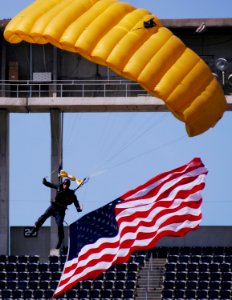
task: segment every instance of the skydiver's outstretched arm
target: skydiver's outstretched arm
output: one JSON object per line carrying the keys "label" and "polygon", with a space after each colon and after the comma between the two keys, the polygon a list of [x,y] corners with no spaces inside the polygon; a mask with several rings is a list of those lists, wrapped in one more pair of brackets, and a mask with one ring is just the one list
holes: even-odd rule
{"label": "skydiver's outstretched arm", "polygon": [[57,190],[58,189],[58,185],[56,185],[52,183],[47,181],[46,178],[43,178],[42,183],[46,186]]}

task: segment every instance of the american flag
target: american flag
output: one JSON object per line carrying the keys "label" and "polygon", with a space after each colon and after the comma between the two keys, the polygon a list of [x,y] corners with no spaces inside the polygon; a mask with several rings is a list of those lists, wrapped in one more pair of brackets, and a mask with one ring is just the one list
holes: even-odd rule
{"label": "american flag", "polygon": [[108,269],[111,265],[120,263],[127,262],[131,253],[137,250],[148,249],[154,247],[160,238],[167,236],[183,236],[189,231],[197,229],[202,218],[201,207],[202,202],[201,191],[205,185],[205,179],[208,172],[200,158],[195,158],[187,164],[173,170],[157,175],[144,184],[126,193],[117,199],[98,209],[89,213],[70,225],[70,243],[69,250],[61,278],[53,297],[58,296],[74,286],[76,283],[85,279],[94,279],[101,273]]}

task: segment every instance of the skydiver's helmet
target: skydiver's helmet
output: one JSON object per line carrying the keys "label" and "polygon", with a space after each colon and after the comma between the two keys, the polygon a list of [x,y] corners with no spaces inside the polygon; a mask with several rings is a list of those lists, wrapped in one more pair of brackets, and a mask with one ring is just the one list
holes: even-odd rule
{"label": "skydiver's helmet", "polygon": [[67,177],[63,182],[63,184],[64,184],[68,187],[70,187],[71,182],[70,181]]}

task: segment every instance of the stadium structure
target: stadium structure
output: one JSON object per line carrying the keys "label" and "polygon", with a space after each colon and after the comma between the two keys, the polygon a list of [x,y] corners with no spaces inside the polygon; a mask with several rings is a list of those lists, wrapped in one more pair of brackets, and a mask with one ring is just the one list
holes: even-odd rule
{"label": "stadium structure", "polygon": [[[105,67],[90,62],[76,54],[60,50],[48,44],[42,46],[23,43],[12,45],[4,40],[3,31],[9,20],[1,20],[0,50],[1,54],[0,125],[0,164],[1,168],[0,189],[0,299],[50,299],[58,283],[66,257],[68,242],[68,227],[63,248],[57,256],[52,251],[56,242],[56,229],[52,220],[50,227],[43,227],[37,236],[29,236],[30,227],[9,227],[9,220],[9,117],[11,113],[49,112],[51,120],[51,170],[58,168],[62,152],[62,131],[61,112],[158,111],[166,111],[163,102],[149,95],[136,83],[123,79]],[[232,244],[231,227],[203,226],[198,230],[188,233],[184,238],[164,237],[153,250],[135,252],[127,263],[115,265],[94,280],[84,280],[58,298],[63,299],[150,299],[154,300],[185,299],[232,299]],[[231,57],[232,39],[232,19],[185,19],[181,20],[162,20],[163,24],[178,36],[206,62],[223,87],[228,104],[228,109],[231,110],[232,90],[232,61]]]}

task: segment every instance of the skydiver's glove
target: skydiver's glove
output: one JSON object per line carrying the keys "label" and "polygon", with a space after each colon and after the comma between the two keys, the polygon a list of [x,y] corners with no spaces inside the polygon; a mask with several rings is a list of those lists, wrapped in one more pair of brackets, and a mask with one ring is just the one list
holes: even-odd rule
{"label": "skydiver's glove", "polygon": [[82,209],[81,208],[77,208],[77,212],[82,212]]}
{"label": "skydiver's glove", "polygon": [[43,178],[42,183],[44,184],[48,183],[47,182],[46,178]]}

